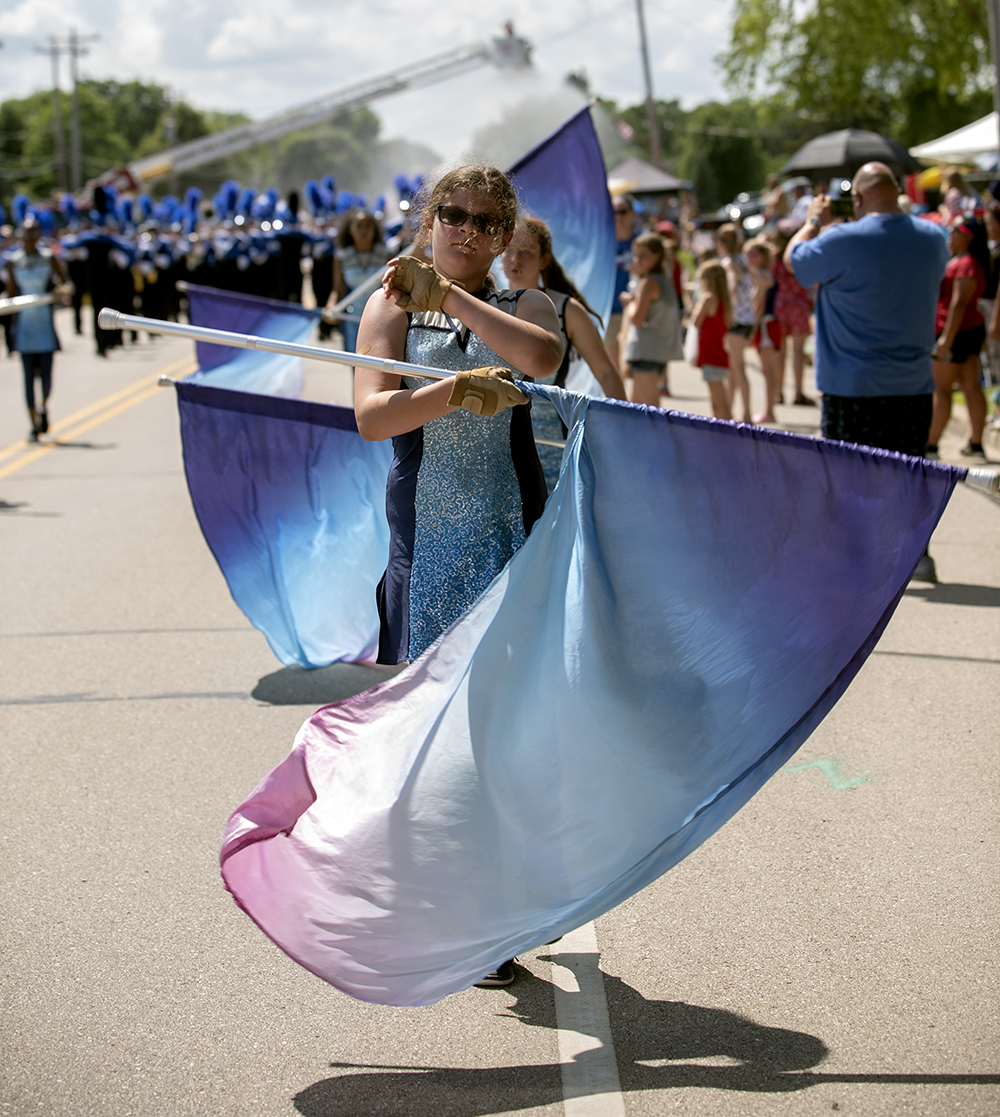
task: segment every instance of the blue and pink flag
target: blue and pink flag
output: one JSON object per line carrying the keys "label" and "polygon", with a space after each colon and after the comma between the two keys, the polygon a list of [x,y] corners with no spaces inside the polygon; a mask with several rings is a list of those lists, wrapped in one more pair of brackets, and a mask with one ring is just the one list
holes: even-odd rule
{"label": "blue and pink flag", "polygon": [[358,433],[353,409],[212,387],[188,381],[177,384],[186,477],[198,521],[239,608],[266,637],[280,663],[322,666],[338,660],[354,661],[374,658],[379,640],[375,588],[388,560],[388,529],[385,510],[385,483],[393,452],[389,442],[365,442]]}
{"label": "blue and pink flag", "polygon": [[553,401],[571,432],[559,482],[527,541],[476,604],[411,665],[376,689],[321,709],[302,726],[290,756],[260,784],[230,819],[221,856],[224,880],[240,906],[294,960],[354,998],[393,1005],[424,1005],[466,987],[500,964],[606,912],[674,866],[716,831],[792,756],[847,688],[880,637],[963,471],[895,454],[530,386],[530,394]]}
{"label": "blue and pink flag", "polygon": [[511,166],[509,172],[525,210],[546,222],[552,234],[554,254],[582,294],[606,324],[610,313],[614,292],[616,247],[613,212],[602,154],[589,110],[586,106]]}
{"label": "blue and pink flag", "polygon": [[[191,284],[186,289],[192,325],[304,344],[321,316],[321,312],[295,304]],[[299,397],[304,387],[301,358],[252,350],[244,350],[198,341],[195,345],[199,368],[188,380],[214,387],[286,397]]]}

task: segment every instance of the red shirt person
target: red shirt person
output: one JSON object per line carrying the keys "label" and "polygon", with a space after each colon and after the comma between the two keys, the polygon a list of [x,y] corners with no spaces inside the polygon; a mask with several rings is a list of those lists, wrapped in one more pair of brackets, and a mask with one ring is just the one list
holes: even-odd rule
{"label": "red shirt person", "polygon": [[939,440],[951,416],[953,388],[958,385],[965,395],[970,421],[970,439],[961,452],[963,456],[984,459],[982,436],[986,415],[986,403],[980,383],[979,353],[985,341],[985,321],[977,303],[986,289],[989,249],[983,222],[973,217],[960,217],[951,224],[949,236],[950,259],[940,286],[935,323],[937,342],[932,353],[935,386],[932,418],[926,455],[936,459]]}

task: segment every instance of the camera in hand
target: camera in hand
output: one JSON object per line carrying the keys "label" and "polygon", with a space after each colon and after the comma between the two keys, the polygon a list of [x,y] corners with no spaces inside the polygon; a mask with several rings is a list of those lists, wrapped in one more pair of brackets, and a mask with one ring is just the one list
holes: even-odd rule
{"label": "camera in hand", "polygon": [[849,197],[838,197],[830,199],[830,207],[831,217],[838,218],[854,219],[855,213],[853,199]]}

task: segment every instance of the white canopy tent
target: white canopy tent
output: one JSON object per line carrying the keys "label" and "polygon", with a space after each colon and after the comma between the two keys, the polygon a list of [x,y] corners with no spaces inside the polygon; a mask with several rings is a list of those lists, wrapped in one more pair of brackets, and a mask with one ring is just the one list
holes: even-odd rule
{"label": "white canopy tent", "polygon": [[990,153],[996,153],[1000,148],[1000,136],[998,136],[998,117],[995,111],[979,120],[939,138],[911,148],[910,153],[916,158],[941,162],[972,162],[978,156]]}

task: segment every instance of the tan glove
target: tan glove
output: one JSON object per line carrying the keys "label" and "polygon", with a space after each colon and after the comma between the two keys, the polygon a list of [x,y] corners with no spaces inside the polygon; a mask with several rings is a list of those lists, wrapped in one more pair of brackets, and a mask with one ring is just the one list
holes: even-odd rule
{"label": "tan glove", "polygon": [[452,284],[428,265],[410,256],[399,257],[395,264],[392,286],[404,293],[395,304],[404,311],[441,311],[444,299]]}
{"label": "tan glove", "polygon": [[501,367],[489,366],[467,371],[460,371],[455,376],[449,404],[460,407],[482,417],[491,417],[509,407],[527,403],[527,396],[514,384],[511,370]]}

